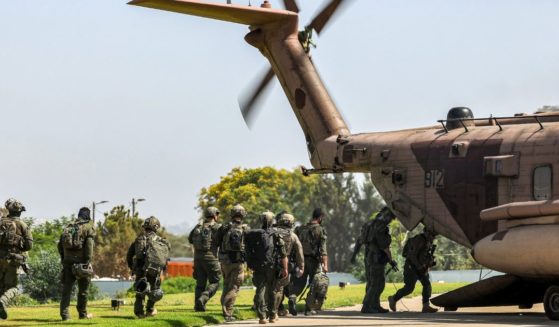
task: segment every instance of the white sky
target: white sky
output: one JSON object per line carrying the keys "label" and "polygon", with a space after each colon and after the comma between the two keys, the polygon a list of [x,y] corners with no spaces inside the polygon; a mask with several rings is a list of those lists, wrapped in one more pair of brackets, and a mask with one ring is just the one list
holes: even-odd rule
{"label": "white sky", "polygon": [[[94,200],[109,200],[111,205],[128,204],[134,196],[148,199],[137,206],[142,215],[157,215],[165,225],[192,224],[198,215],[194,209],[199,188],[216,182],[234,166],[253,167],[268,165],[284,168],[309,165],[303,135],[277,82],[273,88],[252,131],[247,130],[237,106],[237,97],[267,65],[261,55],[242,40],[248,29],[244,26],[125,5],[125,1],[21,0],[0,2],[0,134],[0,200],[15,196],[23,201],[31,217],[50,218],[70,214]],[[377,0],[352,2],[320,39],[312,57],[353,132],[362,132],[428,126],[445,117],[450,106],[468,105],[477,117],[530,112],[543,105],[559,104],[559,0]],[[308,21],[324,1],[300,1],[303,22]]]}

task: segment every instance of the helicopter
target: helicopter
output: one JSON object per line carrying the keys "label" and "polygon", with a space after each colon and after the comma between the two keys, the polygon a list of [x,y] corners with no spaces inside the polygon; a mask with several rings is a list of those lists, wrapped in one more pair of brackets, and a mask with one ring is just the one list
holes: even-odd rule
{"label": "helicopter", "polygon": [[295,0],[284,0],[285,9],[275,9],[265,0],[260,7],[189,0],[132,0],[129,4],[225,21],[250,26],[244,40],[260,51],[270,64],[270,68],[251,95],[241,101],[241,111],[249,124],[257,100],[271,80],[276,76],[304,133],[312,168],[302,168],[303,174],[326,174],[350,172],[369,173],[373,183],[386,203],[396,214],[400,222],[410,231],[421,224],[443,236],[469,248],[474,259],[483,266],[505,274],[482,280],[434,298],[431,303],[453,312],[461,307],[474,307],[516,305],[521,309],[543,302],[546,315],[550,320],[559,320],[559,184],[554,171],[559,164],[559,112],[548,108],[529,115],[525,114],[503,117],[475,118],[471,110],[465,107],[452,108],[445,119],[432,126],[393,131],[352,134],[320,77],[309,54],[312,46],[312,32],[321,33],[344,0],[332,0],[303,30],[299,29],[298,15],[299,9]]}

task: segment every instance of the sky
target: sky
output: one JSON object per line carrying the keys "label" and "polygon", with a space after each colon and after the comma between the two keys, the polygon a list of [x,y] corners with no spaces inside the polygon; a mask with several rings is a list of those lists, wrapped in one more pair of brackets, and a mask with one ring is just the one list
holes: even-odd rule
{"label": "sky", "polygon": [[[310,166],[302,132],[277,81],[273,84],[252,129],[247,128],[238,109],[237,99],[268,66],[258,51],[244,42],[245,26],[126,5],[126,1],[22,0],[0,2],[0,191],[0,200],[15,196],[27,206],[27,216],[48,219],[71,214],[94,201],[111,201],[98,207],[101,213],[118,204],[129,206],[132,198],[146,198],[137,206],[141,216],[155,215],[167,226],[192,226],[200,215],[195,208],[200,188],[213,184],[234,167],[271,166],[290,169],[303,165]],[[559,0],[393,0],[347,1],[348,4],[316,41],[319,47],[312,52],[313,60],[353,133],[402,129],[432,125],[454,106],[470,106],[476,117],[501,116],[534,111],[543,105],[559,105]],[[299,1],[302,22],[309,22],[326,1]],[[282,5],[277,1],[271,1],[274,8]],[[237,5],[249,2],[233,0]]]}

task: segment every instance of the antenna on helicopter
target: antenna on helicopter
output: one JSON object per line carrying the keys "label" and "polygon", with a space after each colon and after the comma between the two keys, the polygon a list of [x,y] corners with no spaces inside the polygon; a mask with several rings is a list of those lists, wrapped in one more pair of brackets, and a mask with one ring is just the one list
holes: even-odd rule
{"label": "antenna on helicopter", "polygon": [[[255,115],[259,109],[258,103],[263,93],[275,75],[271,67],[257,80],[257,83],[253,83],[246,95],[239,98],[239,104],[241,112],[246,124],[250,128]],[[340,5],[345,0],[332,0],[329,4],[320,11],[314,18],[299,34],[299,40],[307,53],[309,53],[311,47],[316,47],[312,40],[312,31],[314,30],[317,34],[321,33],[331,20]],[[298,13],[300,10],[295,0],[284,0],[284,6],[286,10]]]}

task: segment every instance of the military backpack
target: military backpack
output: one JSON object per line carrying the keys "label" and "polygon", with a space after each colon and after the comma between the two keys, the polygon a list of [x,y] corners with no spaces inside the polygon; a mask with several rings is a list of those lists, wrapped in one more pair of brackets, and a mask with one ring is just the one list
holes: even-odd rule
{"label": "military backpack", "polygon": [[275,263],[275,253],[274,236],[272,230],[256,229],[247,232],[245,236],[245,259],[249,268],[255,271],[259,271],[265,268],[273,267]]}
{"label": "military backpack", "polygon": [[85,240],[84,239],[81,230],[83,224],[79,224],[75,222],[68,225],[63,231],[61,240],[63,248],[67,250],[78,250],[83,248]]}
{"label": "military backpack", "polygon": [[198,224],[195,228],[193,232],[192,238],[193,244],[195,250],[203,252],[207,252],[211,250],[212,246],[213,236],[212,224],[208,223],[204,223],[202,224]]}
{"label": "military backpack", "polygon": [[166,266],[169,255],[170,248],[168,242],[160,236],[156,235],[147,235],[146,238],[145,248],[144,263],[143,269],[148,276],[158,276],[161,272]]}
{"label": "military backpack", "polygon": [[307,303],[312,310],[320,310],[323,304],[327,297],[328,288],[329,284],[329,277],[323,272],[318,272],[314,277],[310,286],[309,292],[308,299]]}
{"label": "military backpack", "polygon": [[17,226],[14,220],[5,218],[1,218],[0,221],[0,245],[6,247],[15,247],[20,248],[21,244],[22,236],[17,233]]}

